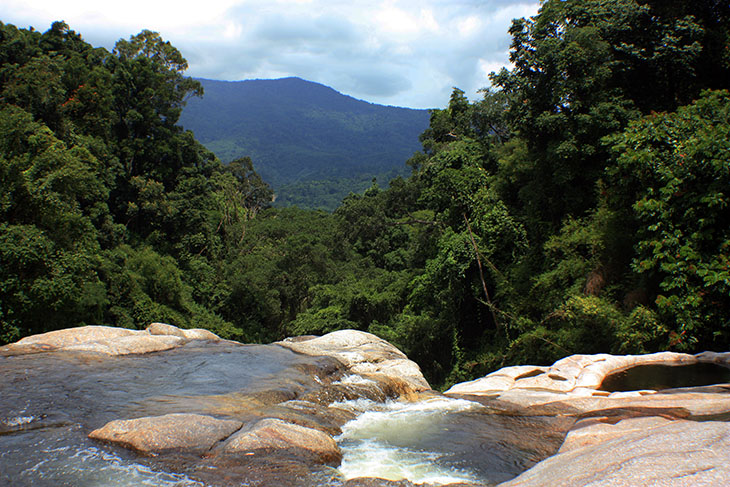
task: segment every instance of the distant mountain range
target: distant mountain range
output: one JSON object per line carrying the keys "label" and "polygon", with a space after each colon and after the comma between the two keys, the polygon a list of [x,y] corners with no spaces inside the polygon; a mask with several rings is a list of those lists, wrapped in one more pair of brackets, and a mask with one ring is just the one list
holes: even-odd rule
{"label": "distant mountain range", "polygon": [[276,189],[278,204],[297,204],[303,207],[333,209],[349,191],[361,191],[369,186],[374,177],[383,184],[394,175],[409,173],[404,161],[421,148],[418,137],[429,125],[428,110],[418,110],[373,104],[344,95],[327,86],[297,78],[285,78],[274,80],[251,80],[231,82],[200,79],[205,91],[204,98],[190,98],[181,116],[180,124],[195,133],[196,138],[225,162],[244,156],[251,156],[256,170]]}

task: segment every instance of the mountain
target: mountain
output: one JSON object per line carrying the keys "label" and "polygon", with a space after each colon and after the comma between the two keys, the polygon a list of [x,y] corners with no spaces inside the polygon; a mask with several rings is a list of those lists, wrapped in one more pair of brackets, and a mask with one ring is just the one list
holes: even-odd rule
{"label": "mountain", "polygon": [[279,203],[297,204],[304,207],[334,208],[343,196],[352,191],[360,191],[370,185],[373,177],[381,181],[408,172],[404,162],[421,148],[418,137],[429,125],[429,110],[418,110],[373,104],[344,95],[327,86],[297,78],[285,78],[274,80],[219,81],[200,79],[205,91],[204,97],[189,99],[180,119],[180,124],[195,133],[196,138],[225,162],[250,155],[256,169],[276,190]]}

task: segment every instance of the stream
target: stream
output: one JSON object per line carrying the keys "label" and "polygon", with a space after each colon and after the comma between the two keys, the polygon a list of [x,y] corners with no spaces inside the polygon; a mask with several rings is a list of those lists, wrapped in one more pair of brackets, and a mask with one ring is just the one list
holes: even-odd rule
{"label": "stream", "polygon": [[[297,354],[277,345],[238,345],[233,343],[193,342],[177,349],[144,355],[111,357],[87,353],[53,352],[0,357],[0,486],[113,486],[342,485],[348,478],[369,477],[443,485],[457,481],[490,486],[510,479],[556,451],[563,438],[559,428],[552,428],[549,418],[499,416],[478,403],[435,395],[417,402],[385,401],[355,394],[368,379],[342,373],[332,359]],[[236,418],[245,422],[257,420],[285,402],[325,396],[323,388],[344,390],[324,407],[349,414],[350,421],[342,421],[341,434],[335,437],[344,455],[340,467],[310,466],[306,469],[285,459],[252,458],[236,465],[222,465],[209,458],[178,453],[142,456],[124,448],[91,440],[88,433],[112,420],[185,412]]]}

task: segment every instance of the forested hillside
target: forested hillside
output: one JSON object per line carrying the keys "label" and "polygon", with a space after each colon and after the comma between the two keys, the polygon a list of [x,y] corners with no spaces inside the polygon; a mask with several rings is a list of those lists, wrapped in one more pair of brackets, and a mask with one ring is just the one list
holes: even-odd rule
{"label": "forested hillside", "polygon": [[366,189],[373,178],[386,182],[397,175],[407,175],[406,160],[421,148],[417,137],[428,125],[429,111],[376,105],[343,95],[326,86],[296,78],[285,78],[276,80],[219,81],[200,79],[205,92],[203,97],[190,99],[180,118],[180,124],[195,133],[197,139],[218,156],[224,163],[245,156],[251,157],[260,175],[276,190],[276,205],[297,205],[303,207],[333,210],[348,193]]}
{"label": "forested hillside", "polygon": [[50,329],[85,324],[143,327],[153,320],[208,328],[226,337],[250,342],[350,328],[370,331],[396,344],[419,363],[433,385],[469,379],[506,364],[544,364],[575,353],[729,350],[730,331],[730,7],[726,2],[545,0],[537,17],[513,22],[510,69],[492,75],[494,88],[474,103],[455,89],[446,109],[431,111],[430,125],[421,136],[423,150],[408,161],[413,174],[347,197],[333,214],[289,208],[267,208],[273,194],[246,158],[225,165],[176,124],[185,97],[199,92],[202,86],[182,75],[186,63],[177,50],[150,31],[119,42],[112,52],[92,47],[61,22],[42,34],[4,25],[0,31],[0,195],[0,339],[5,342]]}

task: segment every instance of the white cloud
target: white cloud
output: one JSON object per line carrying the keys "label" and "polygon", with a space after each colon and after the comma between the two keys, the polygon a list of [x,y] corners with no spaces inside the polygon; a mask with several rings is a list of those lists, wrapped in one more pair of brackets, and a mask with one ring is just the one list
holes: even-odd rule
{"label": "white cloud", "polygon": [[144,28],[155,30],[181,50],[189,62],[188,75],[218,79],[240,79],[297,76],[328,85],[347,94],[378,103],[424,108],[445,106],[453,86],[458,86],[474,98],[478,89],[488,85],[488,72],[497,70],[508,63],[509,36],[507,32],[512,18],[535,15],[540,0],[266,0],[128,0],[121,2],[82,0],[3,0],[0,6],[0,20],[22,27],[33,26],[38,30],[46,30],[54,20],[64,20],[89,42],[111,48],[117,39],[135,34]]}
{"label": "white cloud", "polygon": [[461,36],[467,37],[479,31],[482,24],[481,20],[475,15],[471,15],[458,21],[458,29]]}

